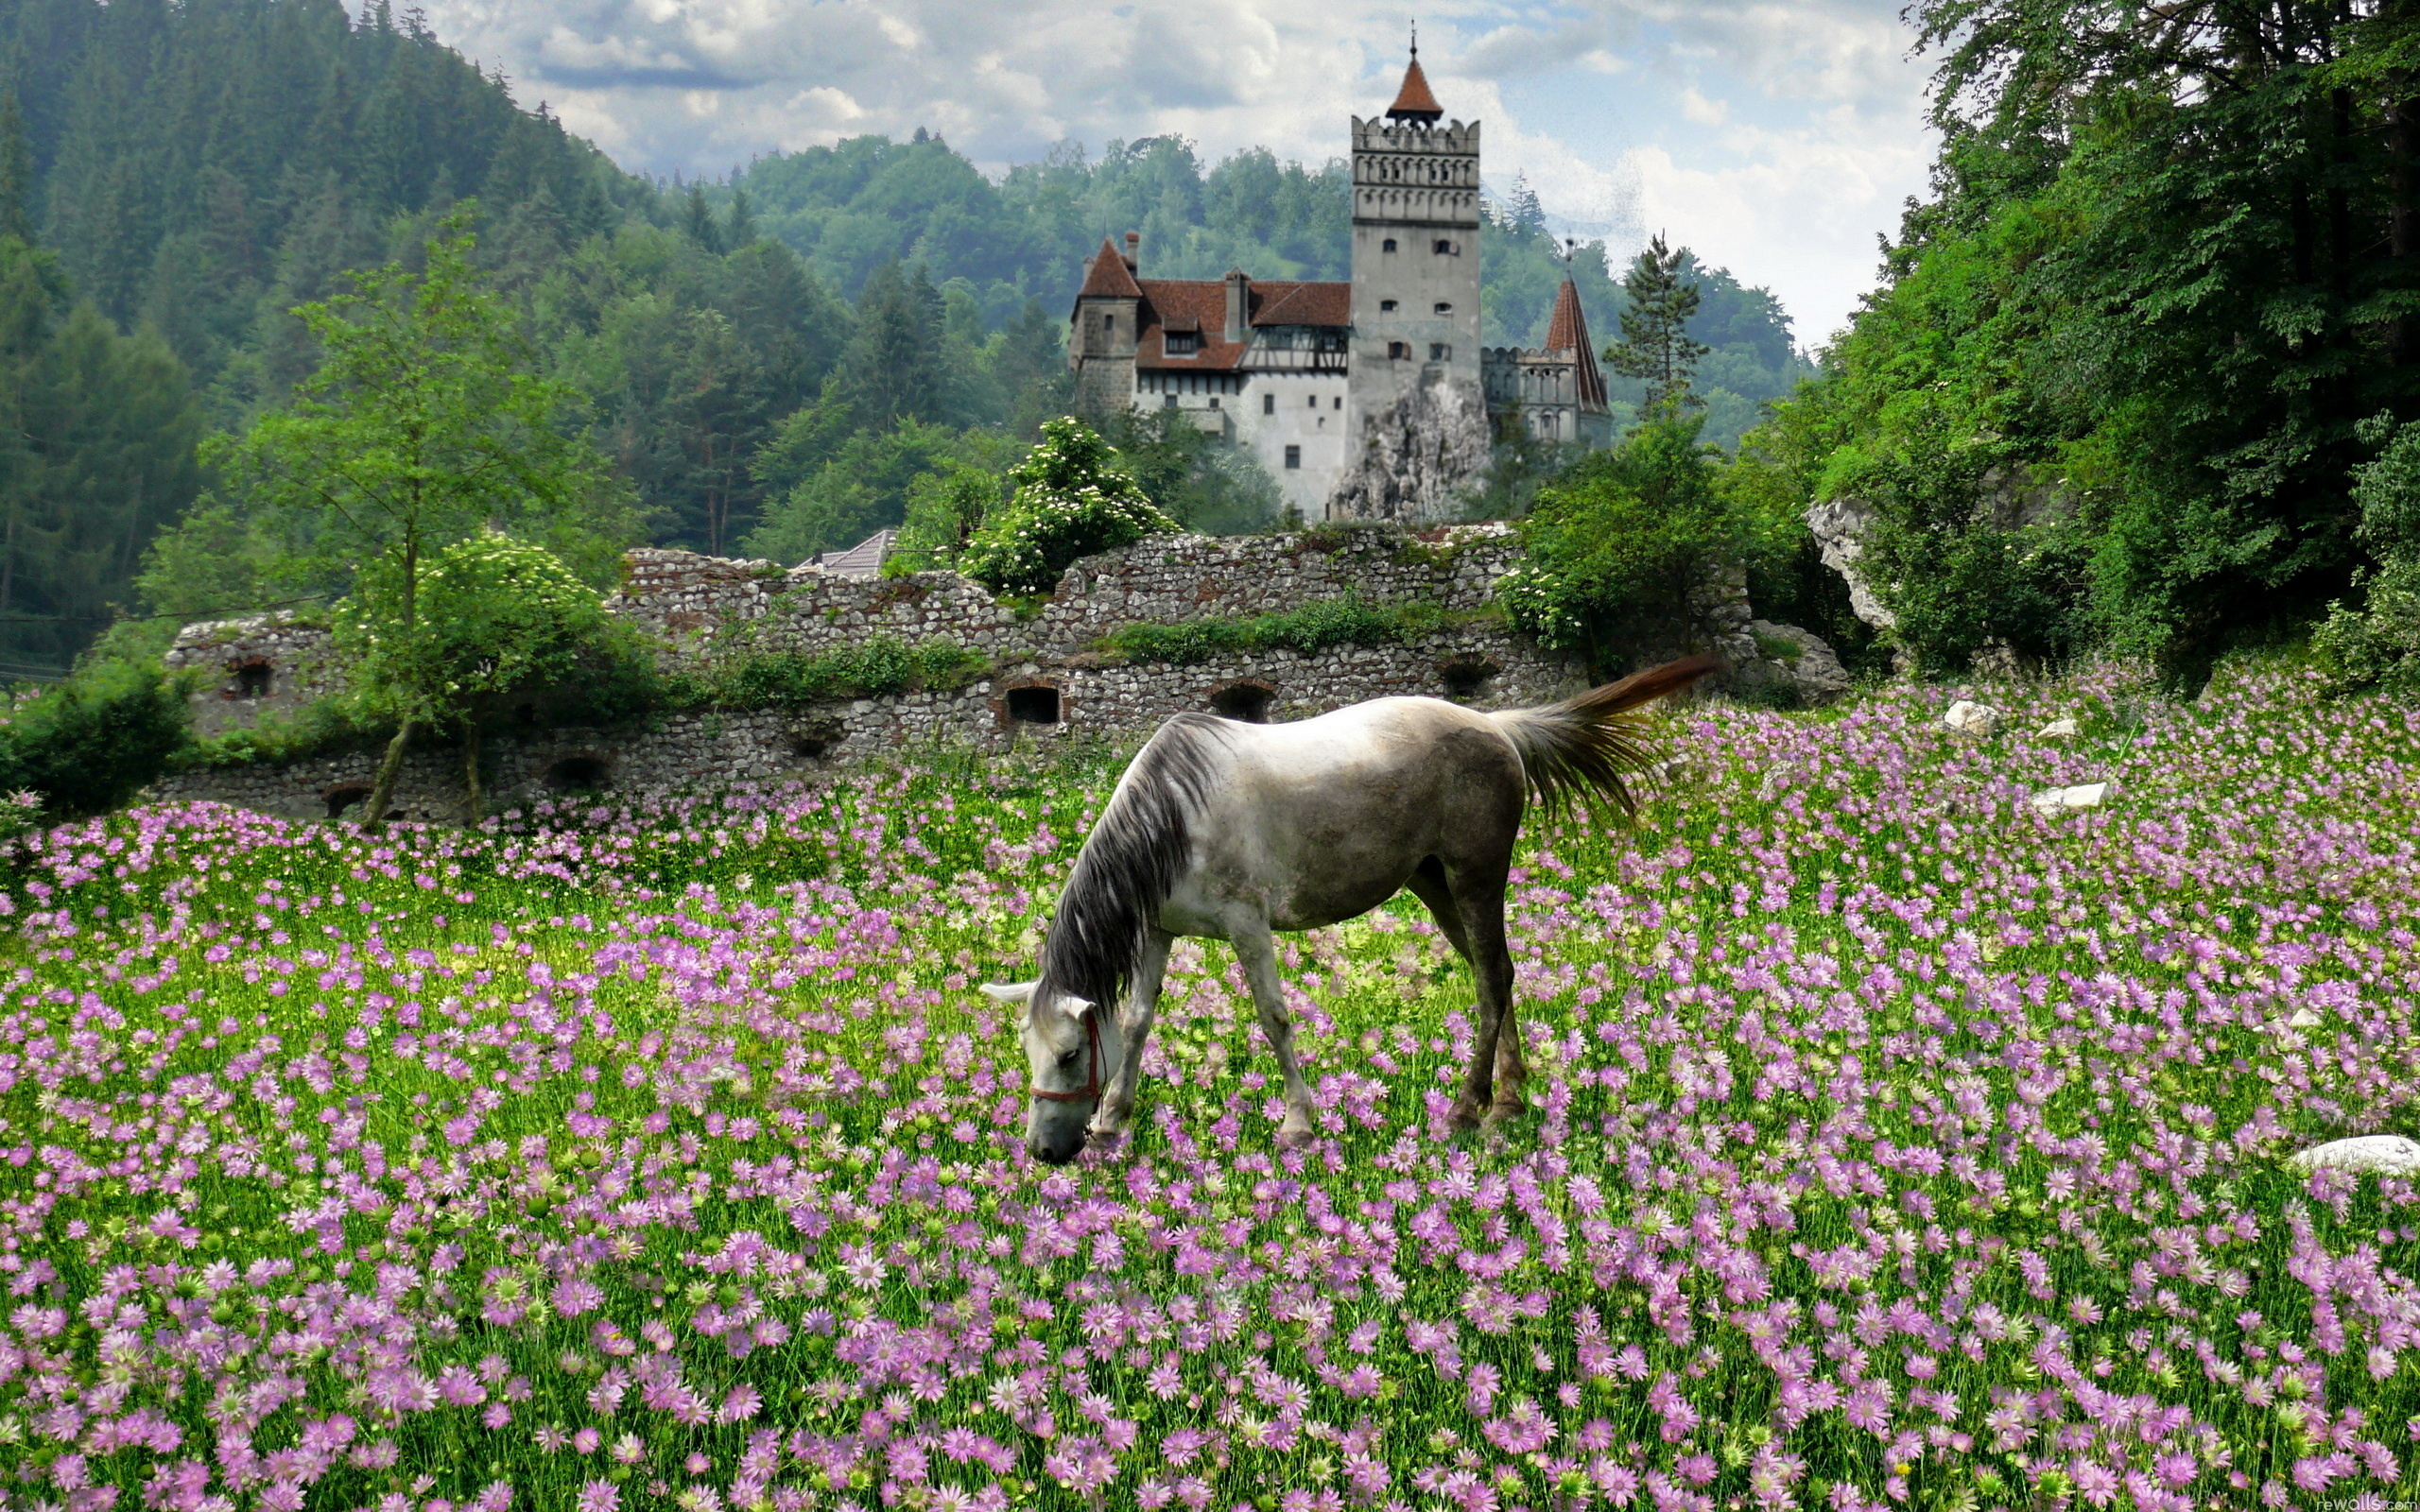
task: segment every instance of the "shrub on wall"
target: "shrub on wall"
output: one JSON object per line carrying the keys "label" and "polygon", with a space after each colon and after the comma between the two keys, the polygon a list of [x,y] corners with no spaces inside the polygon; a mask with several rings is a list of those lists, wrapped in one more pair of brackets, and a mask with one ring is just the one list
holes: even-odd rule
{"label": "shrub on wall", "polygon": [[790,654],[748,658],[694,687],[693,702],[734,710],[793,707],[845,698],[889,696],[919,689],[953,689],[969,683],[991,670],[987,660],[957,643],[937,639],[912,647],[893,637],[876,636],[857,646],[816,656]]}
{"label": "shrub on wall", "polygon": [[1152,534],[1176,533],[1178,524],[1151,504],[1139,484],[1118,465],[1118,454],[1082,421],[1066,417],[1045,423],[1042,439],[1009,476],[1015,491],[1009,503],[986,520],[960,556],[959,570],[1000,594],[1049,593],[1065,569],[1081,557],[1127,545]]}
{"label": "shrub on wall", "polygon": [[1622,623],[1641,615],[1683,616],[1685,593],[1709,556],[1738,551],[1740,534],[1714,486],[1715,454],[1698,440],[1703,416],[1685,416],[1642,423],[1617,450],[1586,455],[1540,493],[1533,511],[1520,523],[1526,557],[1498,580],[1495,595],[1516,627],[1553,648],[1585,651],[1594,662],[1605,662],[1608,639]]}
{"label": "shrub on wall", "polygon": [[1426,638],[1473,616],[1452,614],[1432,605],[1413,603],[1367,603],[1352,593],[1283,613],[1227,619],[1205,619],[1175,624],[1138,624],[1122,627],[1102,639],[1099,647],[1133,662],[1189,664],[1221,656],[1267,649],[1289,649],[1307,655],[1340,646],[1370,646],[1404,644]]}

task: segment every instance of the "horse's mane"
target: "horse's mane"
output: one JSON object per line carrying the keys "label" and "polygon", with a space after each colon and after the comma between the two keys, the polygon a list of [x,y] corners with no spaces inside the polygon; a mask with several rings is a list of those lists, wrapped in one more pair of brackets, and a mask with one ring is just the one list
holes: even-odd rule
{"label": "horse's mane", "polygon": [[1044,944],[1033,1002],[1072,994],[1115,1011],[1138,965],[1148,931],[1191,857],[1193,819],[1199,815],[1216,772],[1212,749],[1226,743],[1225,722],[1205,713],[1181,713],[1166,721],[1132,762],[1079,855]]}

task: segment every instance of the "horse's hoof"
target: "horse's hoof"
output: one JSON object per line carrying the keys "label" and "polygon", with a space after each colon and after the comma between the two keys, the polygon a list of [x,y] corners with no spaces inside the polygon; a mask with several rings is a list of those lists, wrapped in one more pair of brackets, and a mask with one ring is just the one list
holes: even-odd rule
{"label": "horse's hoof", "polygon": [[1486,1125],[1492,1127],[1513,1122],[1527,1115],[1531,1110],[1525,1100],[1497,1101],[1490,1108],[1484,1120]]}
{"label": "horse's hoof", "polygon": [[1288,1151],[1306,1149],[1316,1142],[1316,1134],[1309,1128],[1281,1128],[1276,1135],[1275,1142],[1279,1149]]}

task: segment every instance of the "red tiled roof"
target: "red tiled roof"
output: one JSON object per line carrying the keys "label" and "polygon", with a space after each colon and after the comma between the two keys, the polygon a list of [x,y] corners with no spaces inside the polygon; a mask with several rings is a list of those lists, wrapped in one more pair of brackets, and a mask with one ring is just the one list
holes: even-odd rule
{"label": "red tiled roof", "polygon": [[1444,112],[1427,83],[1415,53],[1409,63],[1397,97],[1386,113],[1391,118],[1410,118],[1432,122],[1442,117]]}
{"label": "red tiled roof", "polygon": [[[1137,364],[1139,369],[1190,371],[1222,371],[1239,369],[1247,344],[1226,340],[1226,281],[1141,280]],[[1247,284],[1248,319],[1252,326],[1296,325],[1347,326],[1350,322],[1350,284],[1340,282],[1274,281]],[[1170,357],[1165,352],[1164,335],[1169,331],[1201,334],[1195,355]]]}
{"label": "red tiled roof", "polygon": [[1349,326],[1351,284],[1344,282],[1306,282],[1288,284],[1275,282],[1253,285],[1263,301],[1251,318],[1253,325]]}
{"label": "red tiled roof", "polygon": [[1089,265],[1085,281],[1079,293],[1079,298],[1097,297],[1137,298],[1141,293],[1132,272],[1106,234],[1100,249]]}
{"label": "red tiled roof", "polygon": [[1567,277],[1559,289],[1544,345],[1548,352],[1577,351],[1577,387],[1582,404],[1602,408],[1607,401],[1605,386],[1594,351],[1575,284]]}

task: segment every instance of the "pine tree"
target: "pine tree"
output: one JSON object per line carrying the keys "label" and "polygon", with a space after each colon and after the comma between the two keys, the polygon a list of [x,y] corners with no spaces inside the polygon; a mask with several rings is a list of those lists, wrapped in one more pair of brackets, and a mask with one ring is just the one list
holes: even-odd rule
{"label": "pine tree", "polygon": [[754,242],[757,236],[753,209],[745,189],[735,186],[727,224],[725,246],[733,249],[744,249]]}
{"label": "pine tree", "polygon": [[941,357],[943,312],[942,299],[920,264],[912,278],[904,275],[896,263],[886,262],[869,278],[858,301],[856,333],[841,363],[838,377],[859,425],[886,429],[901,416],[927,421],[942,420]]}
{"label": "pine tree", "polygon": [[1634,262],[1624,278],[1625,306],[1618,319],[1622,340],[1608,347],[1602,355],[1615,371],[1624,376],[1644,379],[1648,385],[1643,412],[1665,412],[1703,404],[1688,387],[1698,361],[1709,349],[1688,337],[1685,325],[1700,304],[1700,292],[1694,280],[1687,277],[1693,262],[1687,249],[1669,249],[1660,232]]}
{"label": "pine tree", "polygon": [[1516,173],[1513,188],[1507,201],[1505,222],[1507,227],[1515,236],[1526,237],[1544,234],[1546,228],[1545,215],[1540,198],[1527,180],[1525,174]]}
{"label": "pine tree", "polygon": [[32,161],[26,127],[14,91],[0,98],[0,236],[31,240],[32,231],[30,199],[33,186]]}
{"label": "pine tree", "polygon": [[691,185],[685,202],[683,228],[692,240],[710,253],[720,254],[724,249],[721,230],[704,196],[702,184]]}

